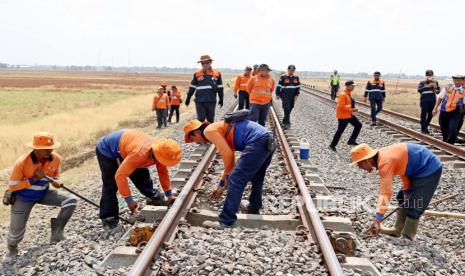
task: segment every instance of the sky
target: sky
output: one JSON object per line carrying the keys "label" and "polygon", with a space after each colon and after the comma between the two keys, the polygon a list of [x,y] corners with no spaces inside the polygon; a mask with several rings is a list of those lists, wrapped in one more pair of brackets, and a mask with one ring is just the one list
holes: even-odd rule
{"label": "sky", "polygon": [[424,74],[425,69],[433,69],[437,75],[465,74],[463,55],[465,47],[464,25],[465,0],[438,1],[434,0],[320,0],[283,1],[275,0],[166,0],[162,1],[152,0],[0,0],[0,62],[14,64],[139,66],[198,67],[196,63],[201,54],[210,54],[213,58],[215,67],[241,68],[257,63],[266,63],[273,69],[281,70],[294,63],[298,70],[329,71],[337,69],[341,72],[372,72],[376,70],[387,73]]}

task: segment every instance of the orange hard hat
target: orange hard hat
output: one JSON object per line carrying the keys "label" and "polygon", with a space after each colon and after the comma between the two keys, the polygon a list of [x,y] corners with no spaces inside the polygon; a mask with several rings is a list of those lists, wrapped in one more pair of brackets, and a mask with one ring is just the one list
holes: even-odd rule
{"label": "orange hard hat", "polygon": [[373,149],[367,144],[360,144],[352,149],[351,151],[352,159],[352,165],[354,165],[359,162],[365,160],[369,159],[377,154],[379,150],[377,149]]}
{"label": "orange hard hat", "polygon": [[53,134],[48,132],[38,132],[34,134],[33,141],[29,143],[26,144],[27,146],[37,150],[46,149],[54,149],[58,148],[61,144],[59,142],[55,141],[54,140]]}
{"label": "orange hard hat", "polygon": [[210,123],[207,121],[203,122],[203,123],[198,120],[194,120],[187,122],[184,127],[184,138],[186,143],[192,143],[193,141],[189,135],[191,131],[193,131],[200,128],[203,125],[207,125]]}
{"label": "orange hard hat", "polygon": [[169,167],[177,165],[181,161],[182,157],[182,150],[179,144],[175,140],[171,139],[157,139],[152,143],[151,147],[155,157],[157,161],[164,165]]}

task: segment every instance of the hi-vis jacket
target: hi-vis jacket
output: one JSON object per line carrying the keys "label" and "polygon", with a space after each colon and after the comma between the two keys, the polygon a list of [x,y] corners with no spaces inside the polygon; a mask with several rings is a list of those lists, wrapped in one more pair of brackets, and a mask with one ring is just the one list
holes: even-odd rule
{"label": "hi-vis jacket", "polygon": [[234,96],[236,96],[238,95],[238,91],[243,91],[247,92],[247,85],[249,80],[252,76],[251,75],[247,76],[243,75],[245,74],[241,74],[236,77],[234,92]]}
{"label": "hi-vis jacket", "polygon": [[300,82],[299,77],[294,75],[285,74],[280,77],[280,79],[276,88],[276,95],[284,100],[294,100],[294,97],[299,95],[301,86]]}
{"label": "hi-vis jacket", "polygon": [[330,85],[333,86],[339,87],[340,83],[340,77],[337,73],[336,75],[332,74],[330,78]]}
{"label": "hi-vis jacket", "polygon": [[351,96],[351,91],[345,90],[339,95],[338,99],[336,111],[336,117],[339,119],[349,119],[353,117],[353,115],[352,110],[355,106],[354,102]]}
{"label": "hi-vis jacket", "polygon": [[457,107],[460,106],[464,105],[465,92],[465,88],[463,86],[457,87],[456,88],[454,84],[449,84],[442,90],[438,96],[442,100],[440,110],[442,112],[450,112],[456,110]]}
{"label": "hi-vis jacket", "polygon": [[174,106],[178,106],[180,105],[182,100],[181,96],[181,92],[178,90],[174,91],[172,91],[171,94],[171,99],[170,104]]}
{"label": "hi-vis jacket", "polygon": [[227,137],[225,137],[227,132],[228,124],[223,121],[216,122],[209,125],[205,128],[204,133],[205,137],[212,143],[213,143],[222,157],[224,164],[224,172],[221,179],[225,180],[225,177],[229,175],[233,169],[235,164],[235,158],[234,151],[243,151],[246,145],[253,142],[269,132],[269,130],[255,122],[247,120],[243,120],[235,123],[232,127]]}
{"label": "hi-vis jacket", "polygon": [[375,81],[377,80],[371,80],[367,82],[366,89],[364,95],[364,97],[368,97],[369,100],[382,100],[386,97],[385,90],[385,84],[383,80]]}
{"label": "hi-vis jacket", "polygon": [[267,77],[257,76],[251,77],[248,83],[247,90],[249,93],[249,98],[250,104],[255,104],[264,105],[270,103],[272,98],[272,93],[275,88],[275,81],[268,75]]}
{"label": "hi-vis jacket", "polygon": [[36,180],[34,178],[34,172],[39,169],[43,171],[45,175],[55,178],[59,176],[61,160],[61,158],[57,153],[53,153],[48,161],[44,164],[38,161],[33,152],[31,152],[20,157],[15,163],[9,181],[9,189],[16,192],[16,193],[23,201],[30,202],[38,202],[46,195],[49,188],[49,183],[46,179]]}
{"label": "hi-vis jacket", "polygon": [[438,158],[430,151],[423,146],[411,143],[400,143],[379,149],[377,164],[377,168],[379,172],[380,180],[379,198],[377,206],[376,218],[382,219],[388,208],[388,205],[392,196],[392,185],[394,176],[400,176],[404,192],[409,193],[412,188],[411,185],[410,178],[413,177],[418,178],[427,177],[437,172],[442,166]]}
{"label": "hi-vis jacket", "polygon": [[146,168],[155,165],[158,173],[160,182],[164,192],[168,196],[171,192],[171,187],[169,175],[167,167],[156,161],[152,156],[152,149],[151,144],[156,139],[140,131],[134,130],[121,130],[112,133],[104,137],[98,142],[97,147],[100,153],[109,158],[117,160],[120,164],[118,170],[116,171],[115,178],[118,190],[122,197],[126,199],[131,197],[131,191],[130,191],[127,178],[138,168]]}
{"label": "hi-vis jacket", "polygon": [[196,71],[191,82],[187,96],[186,102],[190,102],[190,98],[195,94],[195,102],[216,102],[216,97],[217,93],[221,103],[223,100],[224,94],[223,89],[224,91],[221,74],[217,69],[211,69],[206,71],[200,70]]}
{"label": "hi-vis jacket", "polygon": [[170,106],[170,101],[168,95],[164,93],[161,95],[160,95],[157,93],[156,93],[153,99],[152,109],[168,109]]}

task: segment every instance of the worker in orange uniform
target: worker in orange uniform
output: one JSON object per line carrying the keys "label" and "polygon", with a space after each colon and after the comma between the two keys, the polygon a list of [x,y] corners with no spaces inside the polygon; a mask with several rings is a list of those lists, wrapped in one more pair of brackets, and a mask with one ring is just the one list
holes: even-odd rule
{"label": "worker in orange uniform", "polygon": [[[227,195],[218,222],[206,221],[203,226],[214,228],[221,228],[233,226],[237,219],[236,214],[239,210],[243,193],[248,182],[251,182],[252,186],[247,209],[247,214],[259,214],[259,210],[262,206],[262,196],[264,179],[267,169],[270,164],[275,148],[274,138],[271,132],[262,126],[254,122],[244,119],[230,124],[222,121],[211,124],[207,122],[193,121],[188,122],[184,128],[185,139],[186,143],[194,142],[200,144],[213,143],[223,158],[224,164],[224,172],[218,185],[212,196],[217,199],[221,196],[225,189],[227,189]],[[236,164],[235,162],[235,151],[243,152]]]}
{"label": "worker in orange uniform", "polygon": [[167,89],[168,84],[164,81],[163,81],[160,86],[161,87],[163,88],[163,92],[168,95],[169,98],[171,98],[171,95],[170,90]]}
{"label": "worker in orange uniform", "polygon": [[[100,217],[105,228],[115,228],[118,224],[118,217],[119,211],[116,193],[119,192],[126,202],[129,209],[132,213],[137,208],[138,204],[133,198],[128,183],[128,176],[136,187],[143,195],[147,197],[147,204],[156,205],[171,205],[175,199],[172,193],[169,175],[167,167],[174,166],[179,163],[182,157],[182,150],[176,141],[169,139],[156,139],[140,131],[134,130],[118,130],[102,138],[98,143],[96,149],[96,153],[102,176],[103,185],[102,188],[102,196],[100,202]],[[163,191],[168,200],[166,202],[163,196],[153,185],[148,168],[153,165],[156,166]]]}
{"label": "worker in orange uniform", "polygon": [[[457,130],[458,128],[458,134],[461,130],[465,119],[465,109],[463,113],[462,111],[461,117],[459,121],[459,124]],[[463,143],[465,143],[465,140],[461,139],[460,138],[460,142],[458,138],[457,137],[456,142]],[[464,87],[465,89],[465,78],[464,78],[462,83],[462,87]],[[465,96],[463,99],[463,104],[465,107]]]}
{"label": "worker in orange uniform", "polygon": [[252,69],[250,66],[247,66],[244,71],[244,73],[237,76],[236,78],[234,92],[234,96],[235,98],[239,97],[238,102],[238,110],[244,109],[244,107],[249,110],[249,95],[247,91],[247,86],[248,82],[251,77],[251,73]]}
{"label": "worker in orange uniform", "polygon": [[433,111],[433,117],[438,113],[438,109],[440,108],[439,122],[444,142],[451,144],[455,143],[457,138],[460,121],[464,113],[464,105],[465,89],[462,85],[464,77],[460,75],[454,75],[452,78],[454,83],[445,86],[441,91],[438,96],[437,102],[434,110]]}
{"label": "worker in orange uniform", "polygon": [[[376,235],[380,233],[386,234],[398,237],[402,236],[410,240],[414,240],[418,227],[419,219],[428,206],[441,178],[442,170],[442,166],[440,161],[432,152],[422,145],[411,143],[401,143],[378,149],[372,149],[368,144],[362,144],[353,148],[351,152],[353,164],[370,173],[377,168],[380,179],[380,189],[375,218],[370,228],[371,233]],[[393,228],[386,228],[379,226],[386,212],[392,195],[392,190],[393,178],[399,175],[402,182],[402,186],[397,195],[397,199],[399,207],[395,224]]]}
{"label": "worker in orange uniform", "polygon": [[208,55],[202,55],[197,63],[201,63],[202,69],[195,72],[189,88],[185,103],[187,107],[190,103],[191,98],[195,93],[195,102],[197,115],[197,119],[202,122],[206,120],[210,122],[214,122],[216,103],[216,96],[218,93],[218,104],[221,108],[223,106],[224,90],[221,73],[217,70],[212,68],[213,59]]}
{"label": "worker in orange uniform", "polygon": [[156,111],[157,120],[158,124],[157,129],[161,129],[162,125],[167,126],[167,111],[170,107],[170,101],[168,96],[165,92],[164,94],[164,90],[162,87],[158,88],[157,92],[153,99],[152,107],[152,111]]}
{"label": "worker in orange uniform", "polygon": [[34,135],[33,142],[26,145],[33,150],[21,156],[15,163],[9,181],[9,186],[4,198],[4,203],[11,205],[11,213],[6,252],[3,257],[4,263],[9,264],[15,262],[18,252],[18,245],[23,239],[26,229],[26,225],[31,211],[35,204],[54,206],[61,208],[56,218],[51,218],[51,241],[56,242],[65,239],[64,232],[65,226],[71,217],[77,205],[77,199],[73,196],[65,195],[54,190],[49,190],[49,183],[57,189],[62,185],[57,181],[50,182],[50,178],[56,179],[60,173],[61,157],[52,151],[60,146],[60,143],[54,140],[53,134],[46,132],[39,132]]}
{"label": "worker in orange uniform", "polygon": [[348,124],[351,124],[354,128],[353,132],[348,141],[348,145],[359,145],[356,141],[362,127],[362,123],[355,117],[353,113],[359,111],[355,106],[355,102],[352,97],[351,93],[356,85],[351,79],[345,83],[345,90],[339,95],[336,111],[336,116],[338,120],[338,126],[337,130],[329,147],[331,150],[336,151],[336,147],[344,131]]}
{"label": "worker in orange uniform", "polygon": [[254,76],[258,75],[259,73],[259,66],[258,64],[254,64],[253,66],[253,70],[251,75]]}
{"label": "worker in orange uniform", "polygon": [[182,102],[181,92],[179,91],[175,85],[174,84],[171,88],[171,93],[170,108],[170,112],[168,120],[171,123],[172,116],[175,111],[176,115],[176,123],[180,122],[179,121],[180,116],[179,109],[180,105]]}
{"label": "worker in orange uniform", "polygon": [[248,83],[247,91],[249,92],[250,106],[250,116],[249,120],[256,122],[264,126],[267,119],[269,110],[271,103],[272,97],[272,93],[275,88],[275,82],[273,78],[269,74],[271,70],[268,65],[262,63],[259,67],[259,74],[251,78]]}

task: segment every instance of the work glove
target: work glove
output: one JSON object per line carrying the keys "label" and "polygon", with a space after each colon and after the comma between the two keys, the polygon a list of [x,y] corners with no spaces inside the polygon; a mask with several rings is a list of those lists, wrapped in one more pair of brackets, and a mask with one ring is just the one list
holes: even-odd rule
{"label": "work glove", "polygon": [[176,197],[174,196],[170,196],[168,197],[167,198],[167,205],[169,206],[173,205],[174,201],[175,203]]}
{"label": "work glove", "polygon": [[215,200],[218,200],[226,189],[227,189],[227,185],[223,179],[222,178],[219,182],[217,187],[215,191],[211,194],[211,198]]}
{"label": "work glove", "polygon": [[134,213],[135,210],[137,210],[138,205],[137,201],[133,201],[127,204],[127,205],[131,213]]}
{"label": "work glove", "polygon": [[236,95],[234,95],[234,97],[236,100],[238,96]]}
{"label": "work glove", "polygon": [[190,99],[186,99],[185,104],[187,106],[189,106],[190,103]]}
{"label": "work glove", "polygon": [[222,107],[223,107],[223,101],[221,98],[218,103],[219,106]]}

